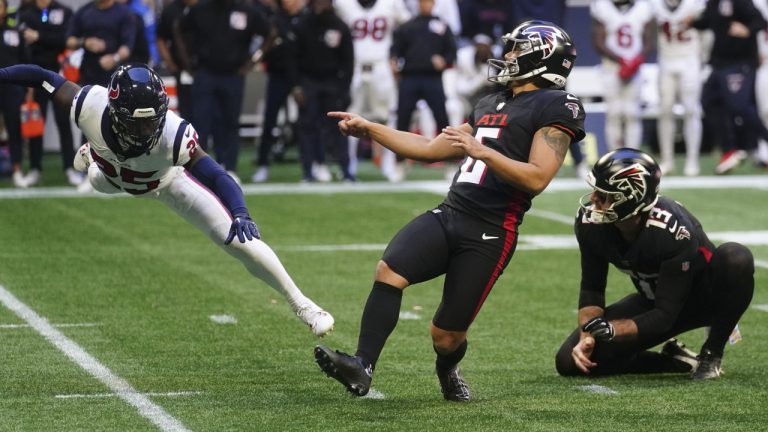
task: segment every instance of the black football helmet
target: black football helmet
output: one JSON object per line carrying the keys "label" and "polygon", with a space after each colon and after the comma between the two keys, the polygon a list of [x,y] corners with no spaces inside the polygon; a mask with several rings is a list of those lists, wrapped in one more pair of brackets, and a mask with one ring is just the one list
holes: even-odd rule
{"label": "black football helmet", "polygon": [[[612,223],[625,220],[639,213],[650,211],[658,200],[661,172],[658,164],[651,156],[639,150],[628,148],[621,148],[610,152],[601,157],[587,176],[587,182],[592,188],[594,192],[583,196],[580,200],[580,205],[584,210],[589,221],[593,223]],[[599,198],[603,203],[602,209],[598,210],[592,201],[593,193],[597,193]]]}
{"label": "black football helmet", "polygon": [[168,108],[168,97],[161,79],[154,71],[144,64],[130,64],[119,67],[111,76],[108,92],[109,99],[108,104],[112,130],[116,137],[120,152],[120,156],[127,158],[135,157],[148,151],[158,143],[162,133]]}
{"label": "black football helmet", "polygon": [[495,59],[488,60],[489,65],[488,76],[488,81],[504,84],[513,81],[529,79],[539,77],[549,82],[553,88],[563,88],[572,69],[577,56],[575,46],[570,37],[563,29],[550,22],[533,20],[525,22],[516,27],[512,32],[502,36],[504,47],[503,59],[499,60]]}

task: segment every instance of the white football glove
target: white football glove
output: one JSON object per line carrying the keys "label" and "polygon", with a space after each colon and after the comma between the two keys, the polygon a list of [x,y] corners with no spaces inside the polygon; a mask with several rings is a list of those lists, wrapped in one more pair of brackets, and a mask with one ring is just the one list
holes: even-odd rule
{"label": "white football glove", "polygon": [[73,162],[73,168],[77,171],[84,173],[86,173],[89,167],[93,160],[90,154],[90,146],[87,142],[78,149]]}

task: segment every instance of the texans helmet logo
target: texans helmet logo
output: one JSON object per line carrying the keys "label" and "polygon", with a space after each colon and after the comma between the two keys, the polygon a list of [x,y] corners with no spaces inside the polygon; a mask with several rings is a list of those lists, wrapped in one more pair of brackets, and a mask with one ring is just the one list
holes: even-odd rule
{"label": "texans helmet logo", "polygon": [[115,86],[109,88],[109,94],[108,92],[109,99],[117,99],[119,96],[120,91],[119,84],[115,83]]}
{"label": "texans helmet logo", "polygon": [[629,196],[640,202],[645,195],[647,188],[646,177],[651,175],[640,163],[636,163],[621,170],[609,178],[608,183],[624,193],[625,196]]}
{"label": "texans helmet logo", "polygon": [[534,46],[538,45],[542,53],[542,58],[545,59],[550,57],[556,49],[558,45],[558,38],[563,39],[565,38],[561,30],[557,28],[543,25],[536,25],[526,28],[522,33],[525,35],[534,43]]}

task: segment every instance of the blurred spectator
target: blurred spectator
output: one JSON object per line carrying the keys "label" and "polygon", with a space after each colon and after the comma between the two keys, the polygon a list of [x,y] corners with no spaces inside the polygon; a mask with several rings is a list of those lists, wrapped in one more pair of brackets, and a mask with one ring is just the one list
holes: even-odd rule
{"label": "blurred spectator", "polygon": [[134,45],[136,30],[133,13],[128,7],[113,0],[94,0],[76,11],[71,21],[67,34],[67,48],[73,50],[84,48],[84,53],[80,69],[81,85],[96,84],[107,87],[111,74],[116,70],[119,63],[129,58]]}
{"label": "blurred spectator", "polygon": [[457,53],[456,69],[457,73],[456,86],[457,93],[464,103],[466,113],[484,96],[500,91],[500,85],[488,81],[488,60],[501,57],[500,53],[494,55],[494,48],[493,41],[490,36],[479,34],[473,38],[473,44],[460,48]]}
{"label": "blurred spectator", "polygon": [[511,2],[514,6],[514,15],[517,21],[537,20],[548,21],[561,26],[565,25],[566,0],[527,0],[525,1],[515,1]]}
{"label": "blurred spectator", "polygon": [[659,74],[658,79],[660,103],[657,125],[658,138],[660,150],[660,167],[663,174],[667,175],[675,171],[674,154],[674,144],[676,117],[673,109],[676,101],[680,101],[684,109],[683,137],[686,145],[686,162],[683,174],[690,176],[699,175],[699,153],[702,136],[700,94],[702,78],[701,67],[701,46],[699,32],[686,26],[684,18],[688,16],[698,16],[704,8],[704,0],[650,0],[658,29],[657,35]]}
{"label": "blurred spectator", "polygon": [[462,0],[459,4],[461,16],[462,28],[462,35],[467,38],[471,39],[478,34],[483,34],[491,36],[494,40],[498,40],[501,36],[511,30],[520,20],[516,19],[514,1],[506,0]]}
{"label": "blurred spectator", "polygon": [[749,133],[753,133],[768,141],[768,130],[759,117],[755,97],[755,77],[758,64],[757,33],[768,25],[762,15],[750,0],[708,0],[704,11],[698,19],[688,19],[694,27],[700,29],[711,29],[715,35],[709,62],[713,70],[702,89],[702,106],[707,120],[712,125],[711,130],[716,140],[722,144],[723,155],[715,170],[715,174],[726,174],[747,158],[747,152],[755,149],[746,147],[740,148],[741,140],[733,140],[734,123],[742,124]]}
{"label": "blurred spectator", "polygon": [[[459,8],[459,3],[464,0],[435,0],[435,4],[433,8],[432,14],[438,17],[447,23],[456,37],[460,36],[462,33],[462,29],[461,16]],[[411,15],[418,15],[419,5],[419,0],[405,0],[405,4]]]}
{"label": "blurred spectator", "polygon": [[127,0],[129,6],[136,14],[141,24],[136,28],[140,28],[142,34],[147,44],[147,55],[148,59],[147,64],[156,65],[160,63],[160,58],[156,43],[156,32],[157,24],[156,13],[154,5],[154,0]]}
{"label": "blurred spectator", "polygon": [[[0,110],[3,116],[7,133],[13,172],[12,178],[14,186],[22,188],[28,187],[22,169],[22,143],[20,121],[20,109],[24,96],[24,89],[11,84],[0,84]],[[0,0],[0,30],[3,36],[0,42],[0,67],[6,67],[21,63],[23,50],[23,40],[15,23],[8,19],[8,5],[7,0]]]}
{"label": "blurred spectator", "polygon": [[328,111],[344,111],[350,104],[350,88],[354,65],[354,51],[352,37],[349,27],[336,15],[330,0],[310,0],[309,4],[311,12],[297,25],[297,51],[301,60],[299,64],[300,86],[294,90],[300,106],[300,113],[303,181],[331,181],[331,175],[325,163],[325,147],[332,148],[340,165],[342,178],[346,181],[354,181],[356,177],[350,172],[347,139],[336,131],[336,121],[326,116]]}
{"label": "blurred spectator", "polygon": [[[768,29],[763,29],[758,33],[757,38],[759,58],[759,65],[756,75],[756,90],[755,88],[757,106],[761,118],[764,123],[768,123]],[[756,161],[759,166],[768,167],[768,141],[760,139],[758,143],[758,148],[756,152]],[[754,4],[762,14],[765,19],[768,20],[768,0],[754,0]]]}
{"label": "blurred spectator", "polygon": [[116,0],[116,1],[129,7],[133,15],[134,30],[135,36],[134,45],[128,58],[125,62],[130,63],[137,63],[150,64],[150,46],[148,41],[143,18],[141,14],[130,6],[136,2],[131,3],[127,0]]}
{"label": "blurred spectator", "polygon": [[640,83],[637,72],[648,54],[652,51],[653,43],[652,13],[649,4],[643,0],[596,0],[591,5],[593,43],[597,51],[602,57],[604,100],[606,104],[606,115],[605,136],[609,151],[622,147],[639,148],[641,144],[642,134],[639,99]]}
{"label": "blurred spectator", "polygon": [[197,0],[172,0],[162,11],[157,28],[156,41],[158,53],[168,72],[174,76],[176,82],[177,96],[177,111],[182,118],[192,120],[192,103],[191,94],[192,76],[190,72],[182,70],[182,54],[178,51],[182,48],[174,41],[174,33],[184,12],[197,3]]}
{"label": "blurred spectator", "polygon": [[270,25],[261,5],[255,6],[246,0],[212,0],[199,3],[191,7],[180,23],[181,35],[175,41],[182,44],[188,40],[189,45],[184,53],[187,57],[184,68],[194,70],[194,82],[192,86],[193,108],[193,120],[198,132],[200,144],[206,149],[209,136],[213,136],[216,159],[239,183],[236,173],[240,146],[239,123],[245,88],[245,76],[260,58],[261,51],[252,49],[256,37],[268,38],[270,31]]}
{"label": "blurred spectator", "polygon": [[277,11],[271,18],[272,25],[276,32],[274,45],[264,56],[264,61],[266,65],[267,79],[265,110],[262,125],[262,132],[258,152],[257,169],[252,178],[253,182],[265,182],[268,178],[268,172],[273,145],[275,141],[274,129],[276,128],[279,112],[284,106],[293,88],[298,85],[298,61],[299,57],[296,48],[296,35],[295,30],[303,14],[306,10],[306,0],[278,0]]}
{"label": "blurred spectator", "polygon": [[[397,87],[389,59],[394,29],[409,20],[411,16],[403,0],[336,0],[335,7],[338,15],[350,28],[354,42],[355,66],[352,82],[352,105],[349,110],[358,113],[380,124],[388,124],[390,113],[397,104]],[[379,154],[382,174],[390,181],[400,181],[402,170],[395,166],[396,157],[394,153],[376,144],[371,144],[377,146],[373,151]],[[350,171],[354,174],[356,170],[356,158],[359,139],[349,135]]]}
{"label": "blurred spectator", "polygon": [[[419,0],[419,15],[397,29],[394,35],[391,55],[400,75],[400,85],[398,98],[397,129],[403,131],[410,130],[411,117],[418,100],[424,99],[433,113],[438,131],[448,126],[449,122],[446,107],[446,98],[442,78],[443,71],[454,64],[456,59],[456,46],[454,37],[446,23],[431,14],[434,0]],[[420,131],[426,135],[434,135],[434,131]]]}
{"label": "blurred spectator", "polygon": [[[30,5],[19,11],[19,20],[23,38],[27,47],[27,61],[52,71],[58,71],[60,67],[58,59],[59,54],[65,49],[66,41],[66,34],[72,14],[72,10],[54,0],[36,0]],[[58,131],[62,163],[68,182],[75,187],[83,182],[83,175],[72,168],[72,164],[74,157],[73,136],[69,116],[69,111],[60,107],[55,104],[51,104]],[[29,138],[30,169],[24,181],[30,186],[37,184],[41,180],[43,149],[43,136]],[[49,94],[41,88],[31,90],[34,99],[40,107],[42,116],[47,115],[47,110],[50,99]]]}

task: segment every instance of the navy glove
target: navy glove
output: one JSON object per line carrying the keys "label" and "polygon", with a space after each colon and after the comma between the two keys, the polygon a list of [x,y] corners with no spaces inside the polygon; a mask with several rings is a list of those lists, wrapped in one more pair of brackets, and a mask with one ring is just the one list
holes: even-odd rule
{"label": "navy glove", "polygon": [[591,319],[582,327],[582,331],[591,333],[591,334],[596,340],[603,341],[611,341],[614,337],[615,334],[613,325],[603,317],[599,316]]}
{"label": "navy glove", "polygon": [[236,235],[241,243],[245,243],[247,237],[247,240],[260,239],[260,233],[256,225],[249,215],[247,214],[235,214],[227,237],[224,243],[226,245],[230,244]]}

